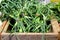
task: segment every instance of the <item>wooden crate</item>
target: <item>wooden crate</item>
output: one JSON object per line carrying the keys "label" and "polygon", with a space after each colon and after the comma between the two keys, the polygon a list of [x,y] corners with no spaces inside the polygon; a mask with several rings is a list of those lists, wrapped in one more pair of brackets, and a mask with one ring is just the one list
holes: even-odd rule
{"label": "wooden crate", "polygon": [[60,28],[58,23],[56,19],[52,19],[51,22],[53,30],[53,32],[51,33],[6,33],[8,26],[8,22],[7,22],[5,27],[3,31],[2,32],[1,34],[0,32],[0,40],[43,40],[41,39],[48,40],[60,40]]}

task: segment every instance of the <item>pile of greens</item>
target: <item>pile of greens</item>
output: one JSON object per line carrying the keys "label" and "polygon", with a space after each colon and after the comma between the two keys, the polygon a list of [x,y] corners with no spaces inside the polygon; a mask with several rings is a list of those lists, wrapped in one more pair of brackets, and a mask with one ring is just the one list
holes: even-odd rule
{"label": "pile of greens", "polygon": [[60,21],[60,2],[56,2],[58,3],[50,3],[47,5],[53,12],[55,16],[55,17],[58,21],[59,23]]}
{"label": "pile of greens", "polygon": [[[0,3],[0,10],[2,12],[3,15],[2,16],[1,18],[2,18],[2,20],[8,20],[10,23],[9,23],[12,26],[12,29],[10,30],[10,32],[44,32],[45,33],[45,32],[50,32],[52,28],[51,28],[51,23],[50,24],[51,16],[54,16],[55,17],[56,16],[59,19],[60,15],[59,16],[57,16],[58,15],[58,11],[60,12],[59,6],[60,7],[60,5],[54,4],[53,3],[49,3],[50,4],[44,5],[40,3],[38,0],[4,0]],[[53,9],[57,9],[57,10],[53,10]],[[57,10],[59,10],[57,11]],[[11,23],[11,22],[13,22]],[[57,6],[56,5],[57,5]],[[51,7],[50,7],[51,6]]]}

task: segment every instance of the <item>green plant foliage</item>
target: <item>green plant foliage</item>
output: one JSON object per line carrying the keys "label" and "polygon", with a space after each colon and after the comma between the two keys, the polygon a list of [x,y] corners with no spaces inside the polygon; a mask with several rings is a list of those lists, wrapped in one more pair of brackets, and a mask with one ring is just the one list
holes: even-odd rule
{"label": "green plant foliage", "polygon": [[[57,7],[55,7],[56,5],[51,3],[51,4],[44,5],[38,2],[38,0],[3,0],[0,5],[0,10],[3,14],[3,20],[6,20],[11,21],[13,18],[15,22],[14,25],[11,23],[9,24],[12,26],[12,30],[11,28],[10,32],[37,32],[37,33],[41,32],[45,33],[46,32],[50,32],[51,30],[51,26],[50,22],[48,23],[47,21],[49,20],[50,21],[52,15],[55,16],[58,14],[53,10],[52,9]],[[58,9],[59,10],[60,12],[60,9]],[[53,5],[55,6],[52,6]],[[58,8],[59,8],[59,7],[58,6]],[[55,13],[57,14],[54,14]],[[5,16],[5,17],[4,18],[4,16]],[[13,22],[13,21],[12,20],[12,22]]]}

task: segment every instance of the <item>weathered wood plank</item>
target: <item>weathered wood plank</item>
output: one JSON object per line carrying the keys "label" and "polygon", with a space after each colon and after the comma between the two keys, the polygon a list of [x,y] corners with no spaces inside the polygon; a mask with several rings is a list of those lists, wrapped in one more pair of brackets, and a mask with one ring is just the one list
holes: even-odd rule
{"label": "weathered wood plank", "polygon": [[3,28],[2,33],[5,33],[7,31],[9,24],[9,20],[5,25],[4,30]]}
{"label": "weathered wood plank", "polygon": [[[43,34],[41,33],[12,33],[14,34],[6,33],[2,33],[2,38],[0,39],[5,40],[41,40],[43,36]],[[44,37],[45,35],[44,39],[49,40],[57,40],[57,35],[59,34],[55,33],[57,34],[53,33],[44,33]]]}
{"label": "weathered wood plank", "polygon": [[0,34],[6,25],[7,21],[4,21],[2,24],[1,28],[0,26]]}
{"label": "weathered wood plank", "polygon": [[53,32],[56,33],[58,33],[60,30],[58,22],[56,19],[52,19],[51,22],[53,28]]}

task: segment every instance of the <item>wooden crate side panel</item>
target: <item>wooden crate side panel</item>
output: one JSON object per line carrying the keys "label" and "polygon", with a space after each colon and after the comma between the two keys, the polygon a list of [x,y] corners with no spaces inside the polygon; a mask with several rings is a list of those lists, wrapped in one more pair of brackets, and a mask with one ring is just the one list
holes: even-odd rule
{"label": "wooden crate side panel", "polygon": [[60,30],[60,29],[57,19],[52,19],[51,22],[53,28],[53,32],[56,33],[58,33]]}
{"label": "wooden crate side panel", "polygon": [[1,33],[6,25],[7,21],[5,21],[1,24],[3,25],[0,27],[0,33]]}
{"label": "wooden crate side panel", "polygon": [[8,20],[2,32],[3,33],[5,33],[7,30],[9,26],[9,22]]}
{"label": "wooden crate side panel", "polygon": [[1,28],[0,26],[0,40],[1,40],[1,34],[6,25],[7,21],[4,21],[2,24]]}
{"label": "wooden crate side panel", "polygon": [[[9,33],[5,34],[7,33],[4,34],[3,32],[1,39],[4,40],[42,40],[42,38],[43,34],[35,34],[37,35],[33,34],[34,35],[30,34],[18,34],[20,33],[15,34],[11,35],[13,34],[7,34]],[[44,39],[47,40],[57,40],[57,35],[56,37],[57,34],[52,33],[49,35],[45,35],[44,33]],[[52,35],[51,36],[51,34],[52,34]]]}

